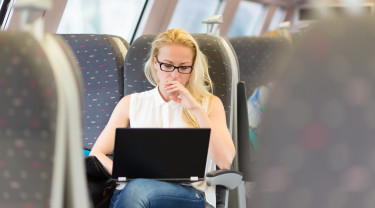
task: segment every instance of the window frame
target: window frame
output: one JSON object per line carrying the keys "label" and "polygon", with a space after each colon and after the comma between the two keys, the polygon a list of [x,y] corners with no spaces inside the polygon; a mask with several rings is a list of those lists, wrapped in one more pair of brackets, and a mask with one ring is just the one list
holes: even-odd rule
{"label": "window frame", "polygon": [[[265,23],[266,18],[269,13],[269,5],[262,3],[253,1],[241,0],[239,3],[233,18],[233,20],[230,26],[226,35],[229,39],[230,38],[238,36],[259,36]],[[236,16],[238,15],[239,9],[243,8],[244,7],[239,4],[244,4],[251,3],[255,3],[261,6],[262,11],[261,11],[259,15],[255,16],[256,20],[251,20],[255,23],[242,28],[245,28],[245,33],[243,34],[231,34],[231,30],[234,25],[236,20]]]}
{"label": "window frame", "polygon": [[8,26],[11,15],[13,13],[13,9],[12,5],[14,4],[15,0],[4,0],[1,2],[0,9],[0,26],[1,26],[0,30],[6,30],[7,26]]}
{"label": "window frame", "polygon": [[[277,29],[277,27],[280,23],[284,22],[287,12],[286,8],[282,7],[283,6],[278,6],[274,12],[271,20],[268,26],[267,31],[273,30]],[[271,28],[272,25],[275,28]],[[279,13],[281,13],[280,17],[279,14]]]}

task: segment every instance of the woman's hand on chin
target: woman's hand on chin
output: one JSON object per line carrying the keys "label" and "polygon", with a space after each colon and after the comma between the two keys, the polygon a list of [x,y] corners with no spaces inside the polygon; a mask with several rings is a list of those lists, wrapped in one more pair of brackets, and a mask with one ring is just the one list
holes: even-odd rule
{"label": "woman's hand on chin", "polygon": [[168,94],[169,94],[169,98],[174,101],[179,103],[185,108],[189,110],[193,110],[200,106],[198,102],[194,99],[190,93],[180,82],[176,81],[169,81],[164,84],[164,87]]}

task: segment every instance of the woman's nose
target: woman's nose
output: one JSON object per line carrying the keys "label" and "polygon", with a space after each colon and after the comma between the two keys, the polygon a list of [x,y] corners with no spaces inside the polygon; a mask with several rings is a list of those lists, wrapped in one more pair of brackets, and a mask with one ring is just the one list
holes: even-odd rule
{"label": "woman's nose", "polygon": [[179,77],[179,73],[177,67],[172,73],[171,71],[172,75],[170,75],[174,78],[178,78]]}

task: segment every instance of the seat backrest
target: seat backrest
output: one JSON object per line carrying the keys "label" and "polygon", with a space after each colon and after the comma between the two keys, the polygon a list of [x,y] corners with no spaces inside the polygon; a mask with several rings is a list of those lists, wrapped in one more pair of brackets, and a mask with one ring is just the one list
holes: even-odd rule
{"label": "seat backrest", "polygon": [[[272,81],[278,71],[280,71],[281,67],[278,63],[287,55],[291,48],[291,44],[287,38],[283,37],[268,36],[260,37],[241,36],[232,38],[229,40],[233,47],[238,59],[240,80],[244,82],[244,89],[242,85],[240,90],[238,92],[238,103],[239,107],[238,118],[238,133],[239,131],[238,144],[239,170],[244,174],[244,180],[248,182],[253,180],[254,163],[256,159],[254,150],[257,144],[257,140],[254,131],[256,131],[255,126],[260,120],[257,109],[249,109],[245,106],[249,104],[250,97],[253,93],[255,89]],[[250,117],[245,117],[244,115],[248,115]],[[251,137],[248,136],[250,131]],[[243,124],[246,122],[247,126]]]}
{"label": "seat backrest", "polygon": [[63,171],[56,175],[55,170],[63,170],[64,163],[53,160],[57,158],[55,146],[60,125],[58,121],[58,98],[57,87],[52,68],[43,48],[35,38],[29,34],[18,32],[0,32],[0,64],[2,68],[0,72],[0,163],[1,178],[0,183],[0,207],[61,207],[61,204],[56,206],[56,203],[63,201],[63,186],[55,187],[54,181],[62,186],[64,177]]}
{"label": "seat backrest", "polygon": [[82,95],[83,89],[81,76],[79,67],[73,54],[70,48],[62,37],[50,34],[45,34],[43,40],[44,48],[53,68],[58,88],[59,98],[59,109],[60,117],[64,117],[66,126],[63,132],[63,142],[56,144],[59,151],[63,153],[65,166],[64,173],[65,178],[64,189],[64,207],[90,207],[85,170],[82,152],[83,144],[82,140],[76,138],[82,137]]}
{"label": "seat backrest", "polygon": [[350,19],[330,20],[314,26],[301,40],[300,44],[293,53],[292,60],[288,61],[285,67],[285,73],[277,82],[271,93],[265,116],[263,129],[260,137],[261,155],[259,174],[259,195],[255,198],[260,199],[257,207],[267,208],[276,207],[282,208],[299,207],[339,207],[343,208],[360,207],[375,207],[375,202],[373,198],[375,187],[374,179],[375,117],[374,99],[375,83],[375,36],[374,19],[352,18]]}
{"label": "seat backrest", "polygon": [[[198,43],[201,50],[208,58],[209,72],[214,85],[214,94],[219,97],[222,101],[225,109],[227,122],[228,127],[232,133],[232,137],[234,133],[233,129],[234,110],[235,103],[234,98],[236,87],[232,84],[238,82],[238,70],[236,61],[236,57],[227,40],[221,37],[216,37],[203,34],[192,34]],[[157,34],[153,34],[149,35],[144,35],[135,40],[130,47],[125,60],[124,73],[124,95],[145,91],[154,88],[148,81],[144,74],[144,65],[149,57],[152,42],[156,38]],[[219,198],[217,198],[217,203],[225,204],[226,199],[225,192],[217,191],[219,194]]]}
{"label": "seat backrest", "polygon": [[107,123],[112,112],[117,103],[123,96],[123,74],[124,58],[127,52],[129,45],[123,38],[116,36],[108,35],[86,34],[61,34],[73,51],[81,70],[81,74],[84,86],[83,99],[83,140],[84,148],[90,150]]}
{"label": "seat backrest", "polygon": [[277,70],[279,66],[275,65],[290,49],[291,45],[287,38],[283,37],[255,37],[242,36],[238,37],[234,37],[229,40],[233,47],[235,52],[236,52],[239,64],[240,76],[240,81],[245,81],[247,96],[249,97],[258,86],[264,85],[271,81],[269,76]]}

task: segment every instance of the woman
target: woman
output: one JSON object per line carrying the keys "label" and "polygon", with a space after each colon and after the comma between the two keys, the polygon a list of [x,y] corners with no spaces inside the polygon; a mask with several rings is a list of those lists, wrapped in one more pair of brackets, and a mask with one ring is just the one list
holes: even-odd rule
{"label": "woman", "polygon": [[[227,127],[224,108],[220,99],[211,93],[212,83],[208,71],[207,59],[200,50],[197,43],[191,35],[182,29],[173,29],[161,34],[153,41],[150,57],[145,66],[145,73],[148,80],[157,87],[149,91],[128,95],[122,98],[114,110],[107,125],[95,144],[90,154],[96,156],[107,170],[112,173],[113,162],[105,155],[114,150],[115,129],[129,126],[133,128],[144,127],[182,127],[211,128],[211,134],[207,161],[206,172],[214,170],[216,165],[223,170],[229,168],[235,155],[235,149]],[[210,204],[215,205],[215,188],[206,186],[204,182],[198,182],[189,186],[145,179],[136,179],[128,183],[125,187],[121,186],[115,191],[111,201],[111,207],[205,207],[205,200],[200,191],[204,192],[206,199]]]}

